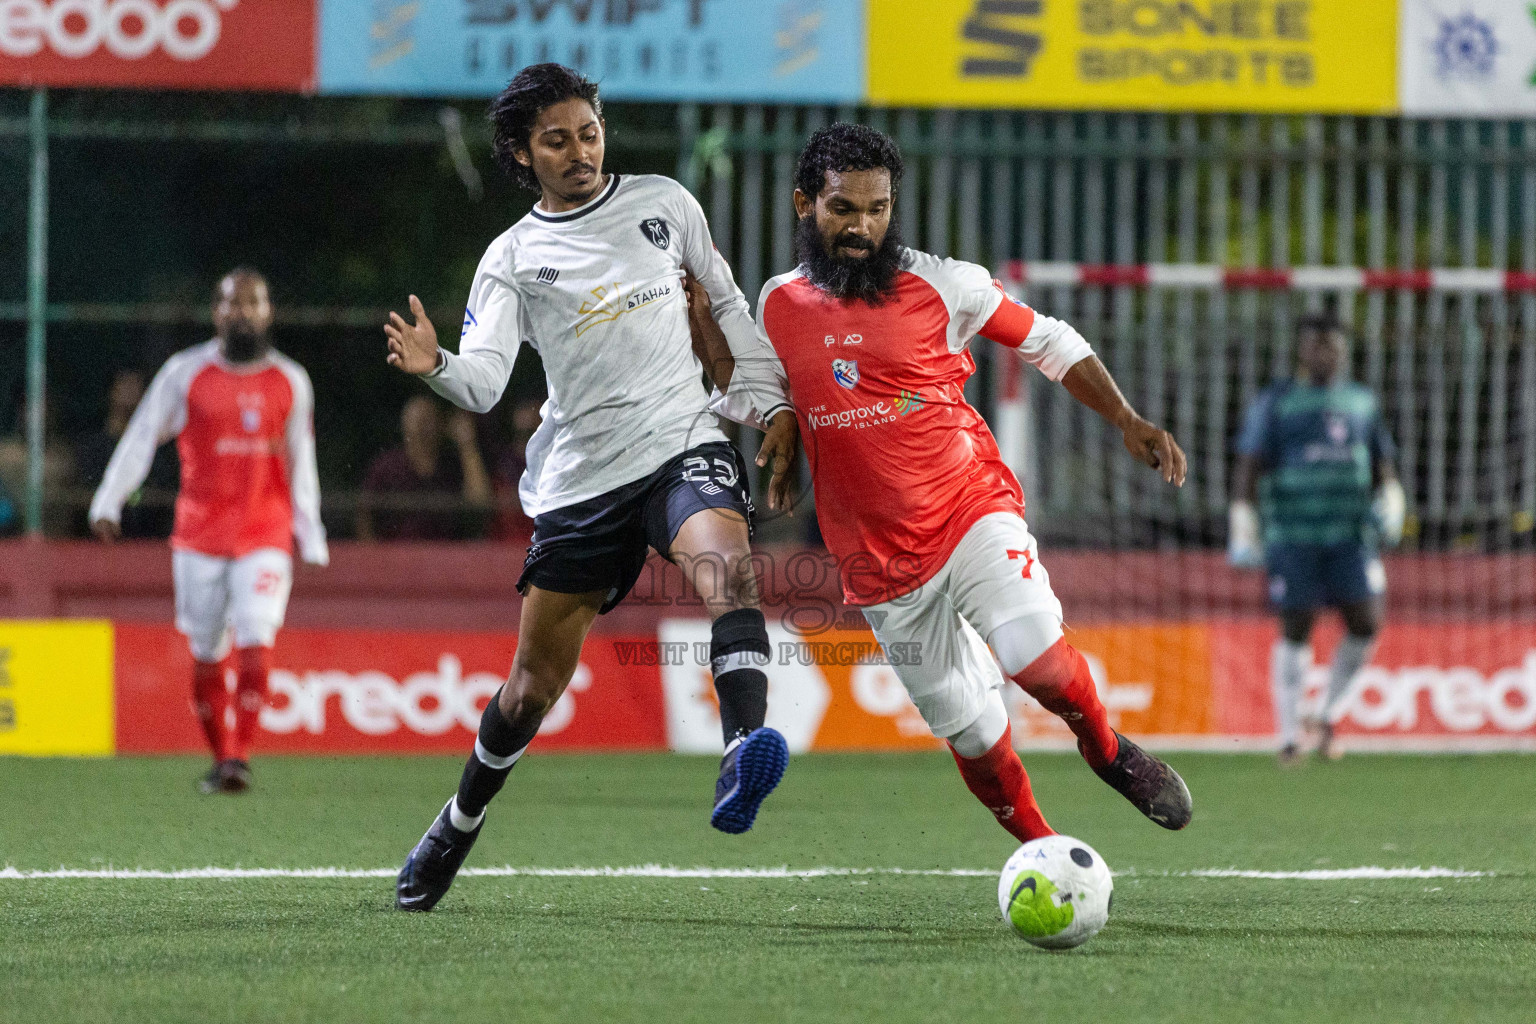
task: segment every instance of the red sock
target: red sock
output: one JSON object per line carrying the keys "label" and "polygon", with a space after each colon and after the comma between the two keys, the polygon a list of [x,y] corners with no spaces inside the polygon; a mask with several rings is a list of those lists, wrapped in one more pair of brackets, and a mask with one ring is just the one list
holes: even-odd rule
{"label": "red sock", "polygon": [[223,662],[209,663],[194,661],[192,690],[193,694],[193,707],[215,760],[222,760],[228,757],[228,733],[225,719],[229,701],[225,680],[225,667]]}
{"label": "red sock", "polygon": [[1085,759],[1093,768],[1103,768],[1113,762],[1118,753],[1118,740],[1109,724],[1106,710],[1098,699],[1088,664],[1081,654],[1063,638],[1012,679],[1047,710],[1062,718],[1078,739],[1078,748]]}
{"label": "red sock", "polygon": [[258,722],[259,714],[268,697],[268,675],[270,667],[271,653],[269,648],[257,646],[238,650],[237,680],[235,698],[235,727],[233,741],[230,746],[230,757],[244,761],[249,760],[250,744]]}
{"label": "red sock", "polygon": [[976,758],[966,758],[950,747],[963,779],[970,790],[994,815],[1002,827],[1022,842],[1054,834],[1035,801],[1026,771],[1011,744],[1011,725],[990,750]]}

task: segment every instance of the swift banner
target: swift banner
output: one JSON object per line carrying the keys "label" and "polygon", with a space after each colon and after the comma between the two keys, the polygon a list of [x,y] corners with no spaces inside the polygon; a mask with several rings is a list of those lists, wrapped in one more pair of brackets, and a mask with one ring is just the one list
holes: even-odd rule
{"label": "swift banner", "polygon": [[315,61],[315,0],[0,0],[0,86],[37,86],[304,91],[313,88]]}
{"label": "swift banner", "polygon": [[568,64],[600,82],[605,96],[612,99],[801,102],[854,102],[861,98],[864,82],[863,0],[396,0],[321,0],[320,84],[322,92],[465,96],[494,95],[523,66],[548,60]]}
{"label": "swift banner", "polygon": [[868,0],[869,98],[878,104],[989,107],[1278,111],[1384,113],[1396,107],[1397,0]]}
{"label": "swift banner", "polygon": [[1494,116],[1528,116],[1536,111],[1536,5],[1508,0],[1403,0],[1399,47],[1401,107],[1404,113],[1412,115]]}

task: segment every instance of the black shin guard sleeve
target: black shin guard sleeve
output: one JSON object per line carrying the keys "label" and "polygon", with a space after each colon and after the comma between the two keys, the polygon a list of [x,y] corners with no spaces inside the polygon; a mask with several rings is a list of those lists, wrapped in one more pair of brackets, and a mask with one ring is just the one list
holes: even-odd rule
{"label": "black shin guard sleeve", "polygon": [[[475,816],[481,813],[503,785],[513,766],[494,767],[481,760],[478,749],[468,758],[461,778],[457,799],[459,810],[466,815]],[[537,723],[533,724],[532,729],[517,729],[499,710],[500,690],[488,704],[482,716],[477,747],[498,760],[510,757],[528,745],[537,729]]]}
{"label": "black shin guard sleeve", "polygon": [[744,735],[764,725],[767,707],[767,678],[762,669],[771,659],[771,651],[764,616],[759,609],[744,608],[725,613],[715,620],[712,630],[711,659],[720,710],[723,736],[728,745],[737,735]]}

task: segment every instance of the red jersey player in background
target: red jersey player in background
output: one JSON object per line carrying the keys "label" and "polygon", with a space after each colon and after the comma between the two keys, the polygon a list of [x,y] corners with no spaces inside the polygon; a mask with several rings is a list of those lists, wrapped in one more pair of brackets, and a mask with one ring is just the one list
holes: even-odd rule
{"label": "red jersey player in background", "polygon": [[[260,711],[266,700],[271,649],[285,614],[292,581],[292,548],[295,537],[305,563],[325,566],[329,554],[321,521],[313,428],[313,390],[305,369],[270,346],[272,311],[266,280],[254,270],[236,269],[222,277],[212,306],[216,338],[173,355],[156,375],[117,446],[90,508],[91,529],[106,542],[117,539],[123,503],[143,483],[158,445],[175,437],[182,473],[171,540],[177,629],[187,637],[194,660],[192,687],[194,707],[214,756],[214,767],[200,785],[204,793],[244,791],[250,784],[249,748]],[[229,728],[225,662],[233,645],[237,655],[233,729]]]}
{"label": "red jersey player in background", "polygon": [[[758,357],[786,380],[809,458],[823,538],[839,563],[846,603],[860,607],[930,730],[949,743],[966,784],[1005,828],[1022,842],[1051,834],[1011,740],[1010,722],[1000,693],[1005,675],[1070,727],[1091,768],[1156,823],[1173,830],[1186,826],[1193,811],[1188,789],[1174,770],[1111,729],[1084,657],[1064,639],[1061,609],[1024,518],[1024,496],[981,416],[963,398],[963,385],[976,367],[967,347],[978,335],[1013,349],[1122,432],[1127,450],[1174,485],[1183,485],[1186,459],[1171,435],[1138,416],[1078,331],[1008,299],[985,268],[904,248],[890,219],[903,162],[894,141],[871,128],[841,122],[813,134],[799,161],[796,192],[798,268],[767,282],[758,304]],[[715,381],[728,379],[730,352],[712,329],[705,296],[691,287],[691,324],[708,347]],[[786,506],[788,450],[770,452],[775,457],[769,506]],[[743,423],[753,420],[752,405],[733,391],[717,404],[718,411]]]}

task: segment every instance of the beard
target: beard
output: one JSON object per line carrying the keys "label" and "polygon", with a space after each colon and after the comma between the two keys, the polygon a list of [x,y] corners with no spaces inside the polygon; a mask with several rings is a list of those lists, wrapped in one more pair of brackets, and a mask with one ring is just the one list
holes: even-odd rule
{"label": "beard", "polygon": [[241,363],[252,361],[264,355],[270,346],[270,341],[266,332],[258,332],[244,324],[233,324],[226,328],[223,338],[223,353],[230,362]]}
{"label": "beard", "polygon": [[828,249],[813,215],[799,219],[795,235],[797,256],[809,280],[819,289],[839,299],[853,299],[879,305],[894,294],[896,281],[904,259],[904,250],[897,225],[892,222],[878,248],[864,239],[846,235],[834,239],[834,246],[864,249],[869,254],[856,258],[840,257]]}

